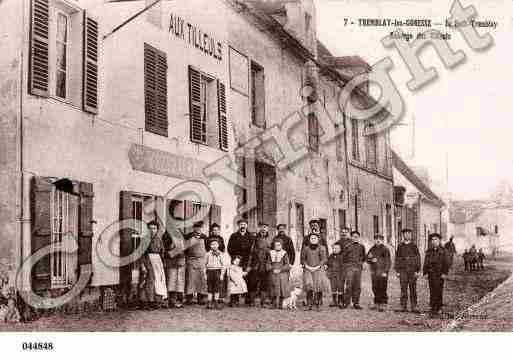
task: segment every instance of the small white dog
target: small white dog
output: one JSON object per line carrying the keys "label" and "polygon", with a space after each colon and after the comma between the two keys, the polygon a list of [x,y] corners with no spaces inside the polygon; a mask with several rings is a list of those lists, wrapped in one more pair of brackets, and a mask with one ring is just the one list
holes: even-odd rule
{"label": "small white dog", "polygon": [[298,296],[302,293],[302,289],[298,287],[295,287],[291,292],[289,297],[288,297],[283,300],[282,307],[284,309],[294,310],[297,309],[297,304],[296,304]]}

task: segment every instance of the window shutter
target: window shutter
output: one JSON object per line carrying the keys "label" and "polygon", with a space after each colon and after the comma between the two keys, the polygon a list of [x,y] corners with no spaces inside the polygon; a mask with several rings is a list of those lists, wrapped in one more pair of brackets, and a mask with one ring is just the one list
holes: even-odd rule
{"label": "window shutter", "polygon": [[[31,204],[32,230],[31,247],[33,253],[51,244],[51,198],[53,189],[53,185],[45,179],[40,177],[35,177],[32,183]],[[50,254],[39,260],[32,268],[32,287],[35,291],[49,289],[51,284],[50,275],[51,271],[50,258]]]}
{"label": "window shutter", "polygon": [[227,115],[226,92],[226,88],[224,84],[220,81],[218,81],[218,101],[219,123],[219,140],[220,148],[225,151],[228,151],[229,146],[228,141],[228,132]]}
{"label": "window shutter", "polygon": [[34,95],[48,97],[49,95],[49,0],[32,0],[31,15],[30,52],[29,77],[29,92]]}
{"label": "window shutter", "polygon": [[[120,196],[120,220],[132,219],[133,217],[132,192],[126,191],[121,191]],[[132,233],[130,229],[121,229],[119,234],[120,238],[120,256],[125,257],[131,254],[134,250],[131,236]],[[132,274],[131,265],[125,266],[120,266],[119,270],[120,272],[120,285],[130,285],[132,281]]]}
{"label": "window shutter", "polygon": [[206,125],[207,124],[203,123],[201,107],[201,73],[193,68],[189,66],[189,84],[190,96],[189,100],[190,104],[190,114],[191,136],[191,141],[195,142],[199,142],[205,144],[207,140],[206,137]]}
{"label": "window shutter", "polygon": [[84,20],[83,24],[84,28],[83,33],[84,38],[83,41],[83,107],[84,111],[95,114],[99,113],[98,112],[98,55],[99,35],[98,22],[87,16],[84,11]]}
{"label": "window shutter", "polygon": [[168,136],[168,122],[167,99],[167,55],[163,52],[154,48],[146,43],[144,52],[145,70],[145,125],[146,131],[154,133],[163,136]]}
{"label": "window shutter", "polygon": [[310,151],[315,152],[319,152],[319,127],[317,118],[316,114],[312,112],[308,114],[308,127],[309,145]]}
{"label": "window shutter", "polygon": [[92,264],[92,249],[93,227],[93,199],[94,195],[93,190],[93,184],[84,182],[80,182],[79,186],[80,196],[79,218],[78,259],[78,265]]}

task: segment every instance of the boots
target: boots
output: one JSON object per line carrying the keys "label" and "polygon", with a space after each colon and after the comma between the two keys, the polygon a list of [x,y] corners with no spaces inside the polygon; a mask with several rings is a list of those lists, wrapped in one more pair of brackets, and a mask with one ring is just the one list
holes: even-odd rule
{"label": "boots", "polygon": [[178,292],[177,294],[176,292],[176,299],[175,308],[179,309],[183,307],[183,303],[184,295],[182,292]]}
{"label": "boots", "polygon": [[344,309],[347,308],[348,304],[345,303],[344,296],[345,295],[341,294],[339,296],[339,307],[340,309]]}
{"label": "boots", "polygon": [[309,290],[307,293],[307,306],[305,310],[311,311],[312,310],[314,295],[312,290]]}
{"label": "boots", "polygon": [[322,303],[323,292],[317,292],[316,295],[315,302],[316,310],[319,311],[320,311],[320,307]]}
{"label": "boots", "polygon": [[338,299],[339,297],[338,293],[334,293],[336,294],[332,294],[332,303],[328,306],[331,307],[338,307],[339,304]]}
{"label": "boots", "polygon": [[276,297],[275,298],[273,304],[273,308],[275,309],[279,309],[280,307],[280,297],[278,296]]}
{"label": "boots", "polygon": [[169,292],[168,295],[168,308],[170,308],[171,309],[176,307],[176,292]]}
{"label": "boots", "polygon": [[186,300],[185,298],[185,303],[183,304],[188,305],[192,305],[193,303],[193,294],[188,294],[185,296]]}
{"label": "boots", "polygon": [[250,292],[249,295],[248,306],[250,307],[254,307],[255,305],[256,293],[254,292]]}

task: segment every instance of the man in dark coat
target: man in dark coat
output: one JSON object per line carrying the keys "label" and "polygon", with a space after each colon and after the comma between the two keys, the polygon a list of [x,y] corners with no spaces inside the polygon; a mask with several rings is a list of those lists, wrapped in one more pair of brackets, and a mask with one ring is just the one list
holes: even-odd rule
{"label": "man in dark coat", "polygon": [[481,247],[478,251],[477,255],[478,257],[478,268],[481,270],[485,269],[484,268],[484,263],[485,255],[482,248]]}
{"label": "man in dark coat", "polygon": [[449,264],[449,268],[451,268],[453,263],[454,258],[454,254],[455,256],[457,252],[456,249],[454,242],[453,243],[454,236],[452,236],[448,239],[450,240],[446,243],[445,243],[444,247],[448,256]]}
{"label": "man in dark coat", "polygon": [[371,273],[372,288],[374,295],[374,302],[375,306],[373,308],[379,311],[385,311],[388,300],[387,290],[388,282],[388,273],[391,267],[390,251],[384,244],[384,237],[378,234],[374,236],[375,244],[369,251],[367,256],[367,260],[370,265]]}
{"label": "man in dark coat", "polygon": [[[237,223],[239,230],[231,235],[228,242],[227,250],[230,257],[233,258],[236,256],[241,256],[240,266],[243,268],[244,272],[248,271],[250,253],[252,247],[255,240],[255,236],[248,231],[248,223],[245,219],[240,219]],[[249,295],[245,295],[245,303],[249,305]],[[244,279],[248,285],[248,275],[244,277]]]}
{"label": "man in dark coat", "polygon": [[269,271],[268,264],[270,261],[270,253],[272,240],[269,234],[268,224],[264,223],[259,223],[259,231],[251,249],[249,261],[248,282],[248,290],[250,298],[250,306],[254,306],[256,297],[260,296],[260,303],[261,307],[265,307],[268,293]]}
{"label": "man in dark coat", "polygon": [[424,263],[423,272],[424,276],[427,276],[429,283],[431,315],[433,317],[438,315],[443,305],[443,290],[444,280],[448,273],[449,269],[449,264],[447,254],[444,248],[442,248],[440,244],[441,236],[437,233],[432,233],[429,237],[429,239],[431,246],[426,252]]}
{"label": "man in dark coat", "polygon": [[278,232],[277,236],[273,239],[273,245],[275,241],[280,241],[282,244],[282,248],[286,251],[289,258],[289,265],[293,265],[295,261],[295,250],[294,245],[292,240],[286,233],[287,226],[284,224],[279,224],[277,227]]}
{"label": "man in dark coat", "polygon": [[233,258],[236,256],[241,256],[241,261],[240,266],[246,271],[248,266],[250,253],[255,239],[255,235],[248,231],[248,224],[246,220],[241,219],[237,223],[239,230],[231,235],[229,239],[228,244],[227,251],[231,258]]}
{"label": "man in dark coat", "polygon": [[395,259],[395,270],[400,279],[401,293],[400,301],[403,313],[407,311],[408,291],[409,289],[410,299],[411,311],[417,314],[417,292],[416,287],[417,279],[420,273],[421,267],[421,260],[420,253],[416,244],[412,242],[412,231],[409,229],[402,229],[402,241],[397,247]]}
{"label": "man in dark coat", "polygon": [[357,231],[352,231],[351,236],[352,240],[342,249],[342,264],[345,280],[344,302],[342,306],[344,308],[348,307],[352,301],[354,309],[361,310],[362,308],[359,304],[361,289],[361,277],[363,264],[366,260],[366,251],[364,246],[360,242],[360,233]]}

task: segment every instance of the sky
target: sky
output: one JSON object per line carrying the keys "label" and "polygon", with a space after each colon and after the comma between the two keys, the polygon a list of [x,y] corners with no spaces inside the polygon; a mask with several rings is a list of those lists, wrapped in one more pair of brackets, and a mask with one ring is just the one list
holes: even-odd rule
{"label": "sky", "polygon": [[[475,5],[479,19],[499,22],[496,29],[486,28],[477,29],[480,34],[490,33],[495,44],[483,53],[474,52],[466,43],[458,32],[438,25],[433,28],[451,34],[449,44],[454,51],[461,50],[466,54],[466,62],[453,69],[446,69],[432,48],[427,48],[421,52],[420,58],[426,67],[435,66],[439,77],[419,91],[412,92],[405,86],[411,77],[405,64],[395,49],[383,47],[381,40],[394,28],[384,27],[361,27],[357,25],[344,26],[344,18],[358,22],[358,18],[427,18],[442,24],[450,15],[451,0],[316,0],[319,38],[335,56],[359,55],[372,65],[385,57],[390,57],[395,65],[390,74],[406,104],[406,109],[403,120],[409,126],[398,127],[392,134],[392,146],[409,164],[427,167],[434,182],[438,183],[440,193],[448,189],[452,199],[470,199],[486,197],[503,180],[513,181],[513,154],[510,150],[513,139],[513,124],[510,105],[513,101],[513,51],[511,47],[511,36],[513,32],[513,1],[503,0],[461,1],[462,6]],[[404,29],[417,33],[423,29]],[[412,124],[415,117],[415,132]],[[446,161],[448,170],[446,177]]]}

